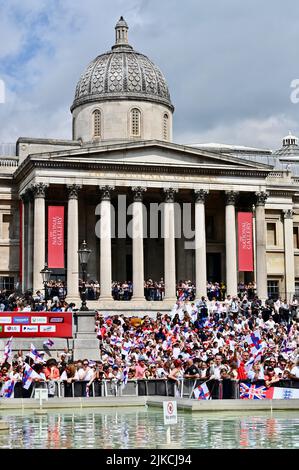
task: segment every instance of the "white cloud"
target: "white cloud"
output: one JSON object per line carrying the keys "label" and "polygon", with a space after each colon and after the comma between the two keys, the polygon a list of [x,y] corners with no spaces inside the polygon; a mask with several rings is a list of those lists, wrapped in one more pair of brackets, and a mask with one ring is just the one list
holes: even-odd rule
{"label": "white cloud", "polygon": [[[20,136],[71,138],[71,117],[69,109],[72,102],[77,81],[90,60],[109,49],[114,41],[114,25],[120,15],[124,15],[130,26],[129,35],[131,44],[138,50],[145,53],[160,66],[168,81],[173,102],[176,106],[174,135],[176,141],[214,141],[275,148],[280,145],[281,137],[290,129],[298,132],[298,108],[290,100],[290,82],[299,76],[297,50],[299,31],[296,19],[299,15],[299,5],[292,4],[292,16],[288,7],[291,0],[272,0],[271,11],[257,0],[245,0],[240,8],[239,0],[215,0],[188,0],[188,7],[178,0],[84,0],[25,0],[0,0],[1,13],[0,24],[0,78],[5,81],[7,98],[5,104],[0,104],[0,142],[14,141]],[[256,17],[256,7],[260,13]]]}

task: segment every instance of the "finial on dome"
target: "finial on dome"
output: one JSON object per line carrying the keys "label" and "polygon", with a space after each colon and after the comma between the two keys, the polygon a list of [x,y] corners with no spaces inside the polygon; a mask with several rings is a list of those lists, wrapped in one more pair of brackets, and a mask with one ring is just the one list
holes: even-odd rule
{"label": "finial on dome", "polygon": [[123,17],[124,16],[121,16],[115,27],[116,35],[115,47],[116,46],[123,46],[123,45],[127,46],[128,44],[128,30],[129,28],[126,22]]}

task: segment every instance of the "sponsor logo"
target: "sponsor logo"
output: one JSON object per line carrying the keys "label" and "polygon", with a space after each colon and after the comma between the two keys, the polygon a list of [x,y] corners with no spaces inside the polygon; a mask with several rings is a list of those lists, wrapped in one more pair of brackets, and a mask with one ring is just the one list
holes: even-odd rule
{"label": "sponsor logo", "polygon": [[16,324],[29,324],[30,322],[29,317],[13,317],[13,323]]}
{"label": "sponsor logo", "polygon": [[56,332],[56,326],[54,325],[49,325],[45,326],[40,326],[40,330],[41,334],[43,332]]}
{"label": "sponsor logo", "polygon": [[64,322],[64,318],[62,317],[53,317],[49,319],[49,323],[62,323]]}
{"label": "sponsor logo", "polygon": [[26,333],[31,332],[38,332],[38,326],[34,326],[31,325],[27,326],[22,326],[22,332]]}
{"label": "sponsor logo", "polygon": [[4,328],[4,332],[20,332],[20,326],[13,325],[15,326],[9,325],[5,325]]}
{"label": "sponsor logo", "polygon": [[32,324],[43,323],[47,323],[47,317],[38,317],[35,316],[31,317],[31,322]]}
{"label": "sponsor logo", "polygon": [[12,323],[12,317],[0,317],[0,324],[8,324]]}

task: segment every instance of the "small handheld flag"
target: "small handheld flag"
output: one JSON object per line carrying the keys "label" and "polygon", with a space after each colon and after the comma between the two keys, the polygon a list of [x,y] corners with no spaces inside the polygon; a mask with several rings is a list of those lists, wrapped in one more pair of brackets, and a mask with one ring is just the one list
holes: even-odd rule
{"label": "small handheld flag", "polygon": [[193,390],[194,397],[199,400],[206,400],[211,399],[209,390],[205,382],[197,387]]}
{"label": "small handheld flag", "polygon": [[4,398],[10,398],[12,395],[14,390],[15,382],[14,380],[10,380],[6,382],[5,382],[1,390],[0,396]]}
{"label": "small handheld flag", "polygon": [[42,379],[42,377],[37,373],[26,363],[25,364],[25,369],[24,369],[22,381],[23,387],[24,388],[28,390],[33,380],[33,379],[37,378],[38,379]]}
{"label": "small handheld flag", "polygon": [[4,351],[4,361],[2,362],[9,362],[9,360],[12,354],[12,343],[13,337],[11,337],[6,343]]}
{"label": "small handheld flag", "polygon": [[33,344],[31,342],[30,353],[29,351],[28,356],[32,358],[35,362],[43,362],[43,358],[42,357]]}

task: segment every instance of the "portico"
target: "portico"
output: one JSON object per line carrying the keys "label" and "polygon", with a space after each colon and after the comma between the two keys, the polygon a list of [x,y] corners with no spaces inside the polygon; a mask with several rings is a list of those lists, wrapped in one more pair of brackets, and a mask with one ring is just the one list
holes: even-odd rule
{"label": "portico", "polygon": [[[221,280],[227,285],[227,294],[236,295],[239,280],[237,242],[236,216],[239,210],[253,211],[255,222],[256,279],[260,297],[265,299],[267,295],[265,206],[269,196],[267,185],[271,169],[265,165],[248,163],[228,156],[217,157],[212,153],[154,141],[105,146],[105,162],[101,157],[101,146],[90,149],[87,157],[82,151],[73,150],[66,155],[62,152],[52,153],[50,158],[42,154],[28,157],[17,173],[24,205],[23,213],[33,218],[33,247],[32,254],[24,244],[24,288],[42,289],[40,271],[47,260],[47,205],[64,205],[66,210],[65,227],[65,269],[54,274],[66,281],[69,301],[80,302],[78,289],[80,274],[77,251],[81,242],[85,239],[92,251],[88,272],[89,279],[98,280],[101,287],[101,294],[96,306],[106,308],[119,308],[124,302],[112,301],[111,286],[112,280],[133,281],[133,297],[128,308],[137,309],[142,308],[157,309],[160,302],[147,302],[144,297],[143,282],[148,278],[165,280],[165,296],[160,306],[164,308],[171,308],[176,299],[176,283],[181,279],[191,279],[196,285],[198,298],[206,293],[206,283],[213,274],[213,260],[220,260]],[[290,238],[292,219],[286,213],[285,222],[285,236]],[[30,238],[30,227],[25,224],[25,239]],[[247,279],[255,281],[253,273],[246,273]],[[286,261],[288,272],[295,268]],[[25,182],[22,175],[26,170],[27,177]],[[144,163],[145,159],[152,161],[150,165]],[[182,259],[192,260],[184,265]],[[31,265],[36,275],[31,276]],[[121,162],[118,157],[118,151],[122,154]]]}

